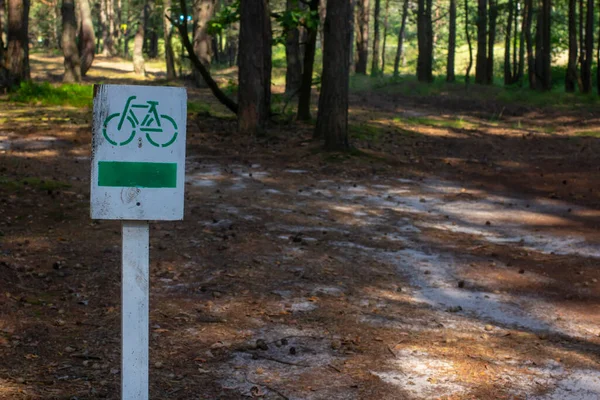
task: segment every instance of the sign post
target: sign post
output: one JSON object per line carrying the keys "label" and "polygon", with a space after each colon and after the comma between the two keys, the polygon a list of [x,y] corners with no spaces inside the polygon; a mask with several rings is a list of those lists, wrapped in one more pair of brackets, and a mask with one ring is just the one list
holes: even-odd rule
{"label": "sign post", "polygon": [[91,219],[122,220],[122,400],[147,400],[149,395],[148,367],[149,363],[149,220],[182,220],[184,199],[186,119],[187,96],[184,88],[113,85],[96,85],[94,89],[94,108],[91,162]]}

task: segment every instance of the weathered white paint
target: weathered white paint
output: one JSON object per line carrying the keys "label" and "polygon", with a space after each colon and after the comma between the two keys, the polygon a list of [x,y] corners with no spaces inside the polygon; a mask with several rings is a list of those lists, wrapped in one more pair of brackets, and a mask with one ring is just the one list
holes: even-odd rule
{"label": "weathered white paint", "polygon": [[123,221],[122,226],[122,363],[122,400],[147,400],[149,395],[148,376],[149,355],[148,357],[149,337],[149,223],[141,221]]}
{"label": "weathered white paint", "polygon": [[[99,85],[95,87],[93,117],[93,134],[91,158],[91,218],[96,219],[129,220],[182,220],[183,214],[185,175],[185,155],[187,96],[185,88],[136,86],[128,85]],[[114,162],[163,163],[177,163],[176,188],[157,188],[136,186],[108,187],[99,185],[99,162]],[[173,128],[171,121],[162,116],[169,116],[177,126],[177,136],[174,142],[165,147],[157,146],[147,139],[145,130],[154,126],[145,125],[144,119],[151,109],[145,109],[139,105],[149,105],[148,101],[157,102],[156,111],[165,133],[149,133],[160,144],[165,144]],[[124,120],[121,130],[117,129],[118,123],[125,109],[128,118]],[[148,124],[156,125],[151,118],[146,120]],[[107,136],[111,138],[113,143],[107,140]],[[132,112],[137,118],[132,117]]]}

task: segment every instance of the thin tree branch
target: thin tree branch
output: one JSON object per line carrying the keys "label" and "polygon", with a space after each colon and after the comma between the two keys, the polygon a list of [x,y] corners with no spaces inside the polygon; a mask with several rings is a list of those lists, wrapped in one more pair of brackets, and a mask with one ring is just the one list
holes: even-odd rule
{"label": "thin tree branch", "polygon": [[187,27],[187,19],[188,17],[186,4],[186,0],[180,0],[180,4],[184,20],[183,24],[177,22],[167,15],[164,16],[176,27],[180,34],[183,44],[186,49],[188,56],[195,68],[199,71],[207,85],[216,98],[232,112],[237,115],[238,111],[238,104],[226,95],[219,87],[212,77],[209,71],[202,63],[195,53],[191,42],[188,36]]}

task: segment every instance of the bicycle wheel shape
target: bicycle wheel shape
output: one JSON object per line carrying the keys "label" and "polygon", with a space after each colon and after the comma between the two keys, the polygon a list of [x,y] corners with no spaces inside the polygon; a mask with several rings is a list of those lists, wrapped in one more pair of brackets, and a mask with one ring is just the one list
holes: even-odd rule
{"label": "bicycle wheel shape", "polygon": [[146,137],[149,143],[154,146],[163,148],[168,147],[174,143],[178,135],[178,127],[174,119],[167,115],[162,114],[160,115],[161,123],[160,128],[141,128],[141,130],[146,132]]}
{"label": "bicycle wheel shape", "polygon": [[[122,140],[121,141],[115,137],[114,133],[124,131],[129,133],[129,129],[125,123],[121,126],[121,130],[119,130],[118,124],[120,120],[121,113],[115,113],[108,116],[104,122],[103,127],[103,135],[106,140],[111,144],[115,146],[124,146],[131,142],[134,138],[136,134],[135,127],[136,126],[134,122],[129,115],[126,118],[127,122],[131,125],[131,133]],[[111,132],[114,134],[111,135],[107,132]]]}

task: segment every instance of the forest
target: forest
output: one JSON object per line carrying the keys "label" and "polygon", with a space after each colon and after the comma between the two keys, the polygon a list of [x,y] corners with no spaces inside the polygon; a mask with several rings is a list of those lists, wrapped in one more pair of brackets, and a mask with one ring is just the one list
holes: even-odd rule
{"label": "forest", "polygon": [[[142,386],[137,399],[394,400],[465,399],[587,400],[600,398],[600,87],[600,8],[591,0],[0,0],[0,400],[126,399],[133,382]],[[155,166],[161,158],[109,160],[115,201],[134,214],[148,198],[165,209],[171,206],[166,188],[179,188],[182,220],[138,221],[99,218],[94,204],[100,145],[133,156],[149,149],[179,154],[178,179],[153,187],[145,175],[136,184],[126,180],[123,161]],[[147,270],[137,275],[126,269],[128,232],[146,225]],[[134,339],[150,352],[135,375],[123,362]],[[149,295],[148,320],[130,318],[131,301],[144,287]],[[113,96],[107,109],[102,106],[108,90],[117,93],[176,93],[145,98],[126,95]],[[148,328],[147,338],[126,334],[125,325],[132,321]],[[118,141],[111,128],[125,135]]]}

